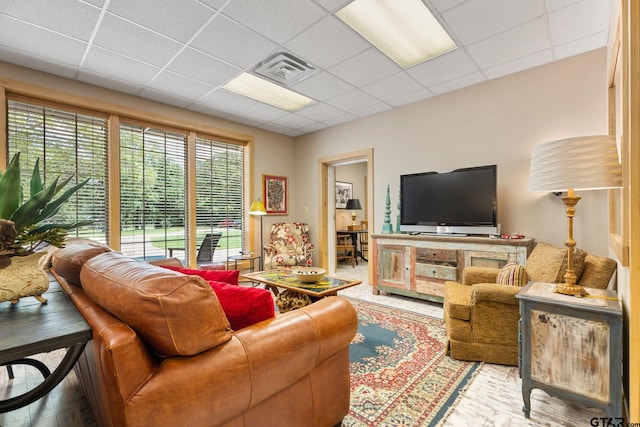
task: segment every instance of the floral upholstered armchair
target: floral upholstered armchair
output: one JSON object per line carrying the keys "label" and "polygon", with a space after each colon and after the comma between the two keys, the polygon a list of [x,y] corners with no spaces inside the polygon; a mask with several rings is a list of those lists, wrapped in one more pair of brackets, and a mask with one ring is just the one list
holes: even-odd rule
{"label": "floral upholstered armchair", "polygon": [[295,223],[277,223],[272,225],[269,243],[264,246],[264,270],[278,267],[295,266],[312,266],[312,251],[314,247],[310,242],[308,223]]}

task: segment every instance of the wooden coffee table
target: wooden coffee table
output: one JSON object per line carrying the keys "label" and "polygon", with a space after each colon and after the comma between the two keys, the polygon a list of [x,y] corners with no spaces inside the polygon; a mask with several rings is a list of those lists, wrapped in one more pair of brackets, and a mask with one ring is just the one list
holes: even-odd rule
{"label": "wooden coffee table", "polygon": [[243,274],[241,277],[248,280],[265,284],[267,289],[269,289],[277,296],[279,292],[278,288],[282,288],[291,291],[307,295],[316,299],[331,296],[335,296],[339,290],[345,289],[360,284],[360,280],[348,280],[325,275],[320,281],[313,283],[302,283],[292,274],[290,269],[279,269]]}

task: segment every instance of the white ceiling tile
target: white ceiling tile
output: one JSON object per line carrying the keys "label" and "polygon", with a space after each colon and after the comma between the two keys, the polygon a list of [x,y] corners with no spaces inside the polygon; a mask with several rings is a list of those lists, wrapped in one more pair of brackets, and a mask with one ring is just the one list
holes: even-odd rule
{"label": "white ceiling tile", "polygon": [[326,72],[321,72],[291,86],[292,89],[316,100],[325,100],[354,89],[355,87]]}
{"label": "white ceiling tile", "polygon": [[202,97],[214,89],[214,87],[185,77],[165,70],[160,73],[148,86],[160,92],[167,93],[173,93],[178,94],[180,98],[188,99],[192,101],[192,102]]}
{"label": "white ceiling tile", "polygon": [[485,81],[486,79],[482,73],[478,72],[465,76],[461,77],[457,79],[449,81],[437,86],[430,87],[430,90],[436,94],[440,94],[453,91],[479,83]]}
{"label": "white ceiling tile", "polygon": [[239,73],[239,69],[212,57],[190,48],[187,48],[180,53],[168,67],[168,69],[177,73],[196,80],[216,86],[223,84]]}
{"label": "white ceiling tile", "polygon": [[257,127],[261,126],[266,122],[264,121],[258,120],[237,115],[233,114],[227,116],[226,119],[243,124],[250,126]]}
{"label": "white ceiling tile", "polygon": [[228,2],[228,0],[199,0],[200,2],[217,10],[220,10],[224,4]]}
{"label": "white ceiling tile", "polygon": [[520,58],[549,48],[550,46],[545,18],[539,18],[524,25],[469,46],[467,49],[471,56],[481,68],[488,68]]}
{"label": "white ceiling tile", "polygon": [[297,112],[297,114],[311,119],[319,121],[323,121],[326,119],[339,116],[344,114],[344,111],[323,103],[317,103]]}
{"label": "white ceiling tile", "polygon": [[296,132],[299,134],[288,133],[289,135],[294,136],[298,136],[304,134],[313,132],[324,129],[330,126],[325,123],[320,122],[316,122],[308,126],[303,127],[298,130],[291,132]]}
{"label": "white ceiling tile", "polygon": [[118,80],[110,76],[106,77],[89,71],[80,71],[78,74],[78,80],[94,85],[102,87],[124,93],[135,95],[141,90],[141,86],[127,81]]}
{"label": "white ceiling tile", "polygon": [[327,10],[333,12],[335,12],[341,9],[353,0],[316,0],[317,3]]}
{"label": "white ceiling tile", "polygon": [[407,74],[401,72],[365,86],[361,89],[369,94],[381,100],[386,100],[394,98],[414,92],[423,89],[423,87],[411,77]]}
{"label": "white ceiling tile", "polygon": [[594,46],[599,46],[603,47],[607,45],[608,33],[602,32],[561,45],[555,47],[554,50],[556,60],[562,59],[598,48]]}
{"label": "white ceiling tile", "polygon": [[427,89],[423,89],[409,94],[385,101],[389,104],[395,107],[411,103],[430,98],[435,94]]}
{"label": "white ceiling tile", "polygon": [[277,43],[283,43],[308,27],[323,16],[325,12],[313,2],[309,0],[242,0],[240,1],[233,1],[224,8],[224,13],[232,18],[264,35]]}
{"label": "white ceiling tile", "polygon": [[351,112],[359,110],[380,103],[377,99],[359,89],[354,89],[354,90],[338,96],[327,101],[327,103],[344,111]]}
{"label": "white ceiling tile", "polygon": [[324,123],[326,123],[331,126],[332,126],[347,122],[352,121],[358,118],[359,117],[355,115],[350,113],[344,113],[346,114],[340,116],[324,120]]}
{"label": "white ceiling tile", "polygon": [[0,46],[0,57],[2,61],[37,70],[58,76],[72,79],[76,77],[78,70],[77,66],[61,63],[57,63],[50,59],[36,57],[17,51],[12,50],[6,47]]}
{"label": "white ceiling tile", "polygon": [[231,116],[229,111],[219,109],[205,105],[201,103],[192,104],[186,109],[193,111],[212,116],[225,119]]}
{"label": "white ceiling tile", "polygon": [[243,111],[243,115],[245,115],[251,118],[258,119],[264,121],[272,121],[283,117],[289,114],[288,112],[279,108],[266,104],[259,102],[255,102],[255,103]]}
{"label": "white ceiling tile", "polygon": [[109,50],[158,66],[163,66],[177,53],[181,46],[180,44],[170,39],[132,23],[126,21],[114,15],[107,13],[104,17],[102,24],[95,37],[94,43]]}
{"label": "white ceiling tile", "polygon": [[285,134],[291,130],[290,128],[286,126],[273,123],[266,123],[258,127],[262,129],[276,133]]}
{"label": "white ceiling tile", "polygon": [[464,49],[457,49],[415,66],[407,70],[408,74],[410,75],[424,86],[427,87],[434,85],[469,74],[478,70],[477,66],[473,62]]}
{"label": "white ceiling tile", "polygon": [[89,40],[98,19],[100,9],[90,5],[74,0],[40,1],[34,0],[2,0],[0,4],[0,13],[9,16],[26,21],[38,26],[85,41]]}
{"label": "white ceiling tile", "polygon": [[[602,13],[602,0],[585,0],[566,7],[549,14],[549,24],[551,32],[551,37],[554,44],[559,45],[573,41],[580,38],[607,31],[609,20],[609,14]],[[610,4],[610,2],[606,1],[604,3]]]}
{"label": "white ceiling tile", "polygon": [[257,101],[223,89],[219,89],[199,100],[199,103],[211,108],[217,109],[221,111],[234,112],[238,113],[244,111],[251,106],[257,103]]}
{"label": "white ceiling tile", "polygon": [[211,9],[194,0],[174,0],[168,1],[146,0],[110,0],[108,11],[126,19],[182,42],[187,42],[195,33],[215,12]]}
{"label": "white ceiling tile", "polygon": [[285,46],[293,52],[305,56],[304,59],[310,62],[314,65],[325,68],[329,68],[365,50],[371,46],[370,44],[332,15],[329,15],[316,23],[311,27],[288,42]]}
{"label": "white ceiling tile", "polygon": [[223,16],[217,16],[201,31],[191,44],[194,48],[242,68],[252,67],[266,58],[271,51],[278,46],[266,38],[261,36],[253,31]]}
{"label": "white ceiling tile", "polygon": [[364,117],[384,111],[387,111],[393,107],[388,104],[380,102],[376,104],[357,111],[353,111],[353,115],[354,114],[360,117]]}
{"label": "white ceiling tile", "polygon": [[511,74],[541,65],[549,62],[553,60],[553,55],[551,49],[546,49],[546,50],[539,52],[505,63],[485,69],[484,72],[487,77],[491,79],[498,78],[506,75]]}
{"label": "white ceiling tile", "polygon": [[290,114],[273,120],[272,122],[278,124],[286,126],[290,128],[297,129],[302,128],[306,126],[312,125],[316,121],[305,117],[304,117],[296,113]]}
{"label": "white ceiling tile", "polygon": [[102,8],[106,0],[83,0],[87,3],[89,3],[95,6]]}
{"label": "white ceiling tile", "polygon": [[[541,0],[471,0],[460,5],[443,14],[444,19],[448,25],[454,32],[456,36],[465,46],[518,26],[543,15],[543,5]],[[477,18],[482,15],[482,19]]]}
{"label": "white ceiling tile", "polygon": [[137,85],[144,86],[161,70],[151,65],[122,56],[101,48],[93,47],[89,52],[84,63],[83,68],[95,74],[99,74],[106,77],[110,76],[122,81],[128,81]]}
{"label": "white ceiling tile", "polygon": [[432,4],[436,11],[443,13],[468,0],[430,0],[431,5]]}
{"label": "white ceiling tile", "polygon": [[28,24],[6,16],[0,15],[0,45],[10,47],[12,50],[20,52],[26,55],[32,55],[41,59],[51,60],[57,63],[63,63],[78,66],[81,60],[87,44],[77,40],[57,33]]}
{"label": "white ceiling tile", "polygon": [[398,65],[375,48],[371,48],[329,69],[331,73],[357,87],[360,87],[394,74],[402,70]]}
{"label": "white ceiling tile", "polygon": [[563,8],[572,4],[576,3],[582,0],[544,0],[546,11],[550,12]]}
{"label": "white ceiling tile", "polygon": [[167,92],[161,92],[153,89],[147,88],[138,93],[138,95],[144,98],[180,107],[181,108],[187,108],[191,103],[192,105],[192,100],[188,99],[175,95],[168,94]]}

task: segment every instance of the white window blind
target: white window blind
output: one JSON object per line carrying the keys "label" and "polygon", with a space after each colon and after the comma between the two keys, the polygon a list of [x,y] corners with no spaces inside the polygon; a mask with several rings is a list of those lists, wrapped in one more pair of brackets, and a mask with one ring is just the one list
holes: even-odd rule
{"label": "white window blind", "polygon": [[121,185],[120,193],[121,213],[121,251],[128,256],[149,260],[166,257],[170,255],[184,258],[184,252],[186,237],[186,135],[136,124],[122,123],[120,127],[120,145]]}
{"label": "white window blind", "polygon": [[108,200],[107,194],[107,118],[103,114],[77,110],[18,97],[10,97],[8,103],[8,121],[7,126],[9,159],[19,151],[23,189],[28,197],[29,181],[38,158],[41,177],[46,186],[58,176],[62,178],[73,175],[70,186],[90,177],[89,182],[67,201],[50,221],[69,223],[88,220],[94,221],[91,225],[70,231],[69,235],[89,238],[106,243],[107,237]]}
{"label": "white window blind", "polygon": [[196,214],[198,245],[207,233],[221,233],[222,236],[213,254],[213,261],[225,261],[229,255],[237,255],[245,247],[246,233],[244,197],[245,192],[244,175],[247,168],[247,157],[244,146],[215,140],[199,136],[196,140]]}

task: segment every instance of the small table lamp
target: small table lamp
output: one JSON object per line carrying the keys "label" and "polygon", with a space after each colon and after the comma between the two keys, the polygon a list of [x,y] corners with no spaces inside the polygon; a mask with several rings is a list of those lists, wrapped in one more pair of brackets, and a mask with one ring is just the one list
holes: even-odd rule
{"label": "small table lamp", "polygon": [[352,211],[351,218],[352,216],[352,225],[356,225],[356,214],[355,210],[361,210],[362,208],[359,199],[348,199],[345,208]]}
{"label": "small table lamp", "polygon": [[615,138],[611,136],[585,136],[541,143],[535,146],[532,151],[531,157],[529,183],[529,191],[536,192],[568,192],[562,199],[566,206],[566,215],[568,219],[568,238],[565,244],[567,248],[567,268],[563,283],[557,284],[555,292],[568,295],[583,296],[588,294],[581,285],[576,284],[577,279],[573,267],[573,254],[576,243],[573,238],[573,220],[575,213],[575,207],[581,198],[574,195],[574,190],[593,190],[620,187],[622,183],[621,176],[621,170]]}
{"label": "small table lamp", "polygon": [[249,211],[249,215],[256,216],[260,216],[260,247],[259,251],[260,257],[260,263],[259,261],[260,271],[264,270],[263,269],[263,231],[262,220],[263,216],[267,213],[263,203],[260,198],[256,201],[252,202]]}

